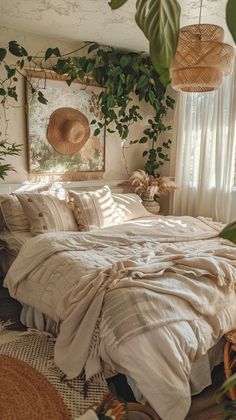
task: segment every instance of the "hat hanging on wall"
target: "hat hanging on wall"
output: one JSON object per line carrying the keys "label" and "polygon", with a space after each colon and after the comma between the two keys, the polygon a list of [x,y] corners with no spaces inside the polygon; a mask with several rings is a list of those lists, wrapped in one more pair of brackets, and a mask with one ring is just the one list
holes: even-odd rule
{"label": "hat hanging on wall", "polygon": [[86,116],[81,112],[73,108],[66,107],[62,107],[57,109],[51,114],[47,130],[47,138],[49,142],[56,151],[61,154],[66,155],[72,155],[78,152],[82,148],[89,138],[90,132],[89,122]]}
{"label": "hat hanging on wall", "polygon": [[186,26],[180,29],[178,45],[171,69],[172,86],[176,91],[193,92],[207,92],[217,89],[221,84],[224,76],[229,74],[233,71],[234,55],[234,48],[223,42],[224,36],[224,28],[213,24],[201,24],[202,0],[201,0],[199,20],[199,24]]}

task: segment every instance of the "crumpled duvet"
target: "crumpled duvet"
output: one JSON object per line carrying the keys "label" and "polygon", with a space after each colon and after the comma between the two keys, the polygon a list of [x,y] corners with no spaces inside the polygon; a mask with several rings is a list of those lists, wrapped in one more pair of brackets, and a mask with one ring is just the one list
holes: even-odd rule
{"label": "crumpled duvet", "polygon": [[103,336],[113,332],[118,344],[142,332],[170,324],[202,318],[214,326],[216,340],[236,323],[235,314],[230,315],[224,332],[220,327],[217,335],[216,326],[226,306],[235,300],[236,268],[236,248],[229,245],[222,245],[217,237],[218,227],[200,220],[188,217],[159,217],[141,219],[90,233],[51,233],[42,235],[32,239],[25,244],[4,281],[12,296],[24,303],[33,306],[62,324],[55,348],[55,363],[70,377],[77,376],[84,368],[88,379],[102,372],[99,357],[99,325],[101,314],[103,318]]}

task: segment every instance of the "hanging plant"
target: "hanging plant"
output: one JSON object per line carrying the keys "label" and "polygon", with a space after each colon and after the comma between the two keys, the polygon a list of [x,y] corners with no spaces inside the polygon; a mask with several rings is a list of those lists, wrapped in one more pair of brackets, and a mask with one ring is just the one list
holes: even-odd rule
{"label": "hanging plant", "polygon": [[[105,127],[109,133],[118,132],[120,138],[127,143],[150,144],[150,149],[145,151],[143,155],[149,158],[144,168],[151,174],[169,159],[168,154],[162,151],[170,148],[170,140],[157,144],[160,133],[170,130],[170,126],[164,124],[164,118],[169,108],[174,108],[174,101],[170,96],[165,97],[165,89],[148,55],[143,53],[127,52],[120,52],[111,47],[100,46],[96,43],[86,44],[82,48],[88,47],[87,55],[77,56],[70,56],[66,55],[62,56],[58,48],[48,48],[43,57],[40,57],[42,71],[49,60],[54,62],[52,68],[57,74],[66,76],[66,82],[70,86],[73,81],[79,80],[88,85],[91,81],[95,82],[103,89],[98,96],[94,97],[91,105],[97,118],[89,122],[92,126],[96,124],[95,137]],[[7,48],[0,48],[0,63],[5,71],[4,79],[0,79],[0,96],[2,105],[6,106],[11,99],[18,101],[17,90],[17,83],[18,75],[25,77],[23,73],[24,67],[37,66],[39,57],[29,55],[25,48],[20,45],[15,41],[10,41]],[[153,118],[149,120],[141,138],[132,141],[128,140],[130,126],[143,119],[139,104],[134,103],[134,93],[139,100],[148,103],[153,108]],[[30,79],[26,78],[26,82],[33,93],[42,104],[47,104],[47,99],[44,95],[43,90],[32,85]],[[8,65],[6,60],[8,53],[20,58],[15,65]]]}

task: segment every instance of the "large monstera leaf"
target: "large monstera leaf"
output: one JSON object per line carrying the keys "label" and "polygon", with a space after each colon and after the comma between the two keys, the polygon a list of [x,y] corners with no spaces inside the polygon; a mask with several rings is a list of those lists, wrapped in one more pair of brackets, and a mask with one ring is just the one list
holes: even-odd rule
{"label": "large monstera leaf", "polygon": [[227,25],[231,33],[235,43],[236,43],[236,0],[228,0],[226,7],[226,17]]}
{"label": "large monstera leaf", "polygon": [[[169,70],[176,51],[178,40],[179,25],[181,8],[177,0],[137,0],[136,5],[136,11],[135,18],[138,25],[149,41],[151,59],[156,70],[160,75],[160,80],[165,87],[170,81]],[[112,9],[116,9],[124,4],[128,0],[111,0],[109,3]]]}

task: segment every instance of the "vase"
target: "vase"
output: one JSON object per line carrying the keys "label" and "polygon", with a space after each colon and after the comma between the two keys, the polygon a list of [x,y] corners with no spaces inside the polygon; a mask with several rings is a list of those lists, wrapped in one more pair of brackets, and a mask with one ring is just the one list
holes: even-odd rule
{"label": "vase", "polygon": [[158,214],[160,210],[160,205],[158,201],[154,200],[154,196],[149,193],[143,193],[142,196],[142,203],[146,210],[154,214]]}

